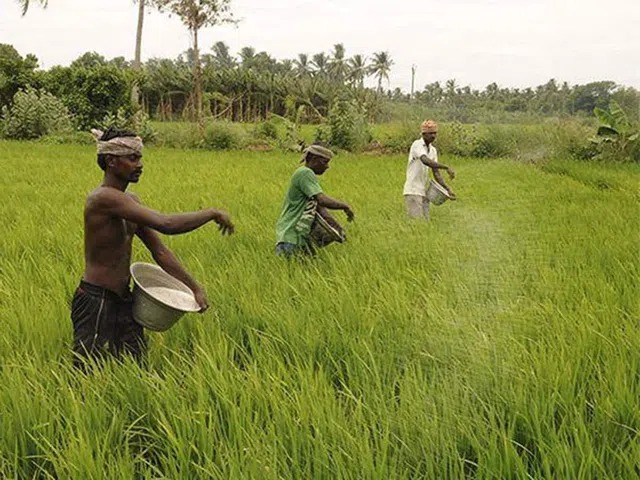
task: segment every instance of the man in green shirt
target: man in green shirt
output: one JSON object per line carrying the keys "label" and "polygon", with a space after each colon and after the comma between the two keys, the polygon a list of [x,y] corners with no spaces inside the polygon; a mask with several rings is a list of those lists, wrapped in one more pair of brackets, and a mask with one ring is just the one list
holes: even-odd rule
{"label": "man in green shirt", "polygon": [[310,145],[303,153],[303,161],[305,165],[298,168],[294,173],[291,179],[289,188],[285,197],[282,211],[276,225],[276,254],[288,257],[296,253],[313,253],[313,246],[310,239],[311,230],[319,209],[344,210],[348,221],[353,221],[354,213],[347,203],[334,199],[324,194],[316,176],[322,175],[328,168],[334,152],[319,145]]}

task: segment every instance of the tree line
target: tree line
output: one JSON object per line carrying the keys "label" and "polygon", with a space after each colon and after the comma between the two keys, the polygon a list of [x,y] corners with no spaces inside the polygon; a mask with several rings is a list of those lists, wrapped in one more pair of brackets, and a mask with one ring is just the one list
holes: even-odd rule
{"label": "tree line", "polygon": [[[640,94],[636,89],[619,85],[611,81],[594,82],[582,85],[571,85],[553,79],[542,85],[528,88],[503,88],[492,82],[481,90],[459,85],[455,80],[427,84],[412,95],[397,88],[393,90],[384,87],[394,62],[386,52],[375,52],[369,60],[363,53],[347,57],[344,44],[336,44],[331,51],[312,54],[300,53],[296,58],[279,60],[265,52],[246,46],[234,55],[224,42],[217,42],[199,56],[202,88],[199,102],[194,91],[194,50],[190,49],[175,58],[151,58],[136,69],[132,62],[122,57],[108,59],[95,52],[86,52],[67,66],[56,66],[46,70],[38,70],[38,59],[30,53],[23,57],[12,45],[0,44],[0,107],[10,104],[16,92],[27,87],[44,89],[62,100],[83,128],[120,108],[132,109],[131,92],[136,86],[141,107],[153,118],[161,120],[192,119],[198,117],[197,104],[205,117],[243,122],[260,121],[274,114],[309,122],[319,122],[325,118],[337,98],[347,97],[355,101],[371,121],[381,120],[387,110],[384,104],[411,104],[426,108],[446,110],[451,119],[464,121],[471,111],[522,112],[543,116],[592,115],[594,108],[606,108],[613,99],[635,120],[640,109]],[[368,88],[364,85],[367,78],[373,78],[377,87]]]}
{"label": "tree line", "polygon": [[[459,85],[455,79],[427,84],[423,89],[406,93],[400,89],[384,89],[394,62],[386,51],[375,52],[369,57],[359,53],[348,57],[343,43],[336,43],[330,52],[300,53],[296,58],[279,60],[248,45],[233,55],[225,42],[217,42],[203,52],[197,38],[201,29],[227,23],[236,23],[231,10],[231,0],[138,0],[138,17],[134,58],[131,62],[122,57],[108,60],[96,52],[87,52],[67,67],[54,67],[47,72],[36,72],[37,60],[30,54],[23,59],[10,45],[0,46],[0,74],[4,80],[0,85],[0,107],[9,104],[17,89],[32,86],[44,88],[62,100],[82,125],[95,121],[99,114],[119,108],[141,108],[152,117],[164,120],[182,118],[199,120],[206,117],[253,123],[275,114],[309,122],[320,121],[326,117],[336,99],[350,98],[371,121],[379,120],[390,110],[384,108],[385,102],[408,103],[424,108],[435,109],[450,120],[471,121],[479,119],[478,112],[524,113],[542,116],[591,115],[595,108],[606,108],[613,99],[635,120],[640,120],[640,94],[636,89],[622,86],[610,81],[601,81],[572,86],[552,79],[543,85],[525,88],[503,88],[493,82],[481,90]],[[176,59],[154,58],[143,63],[141,59],[143,22],[147,6],[178,17],[191,34],[191,47]],[[29,8],[30,0],[17,0],[24,16]],[[377,88],[365,88],[365,79],[374,78]],[[49,0],[36,0],[45,8]],[[91,98],[81,99],[82,92]]]}

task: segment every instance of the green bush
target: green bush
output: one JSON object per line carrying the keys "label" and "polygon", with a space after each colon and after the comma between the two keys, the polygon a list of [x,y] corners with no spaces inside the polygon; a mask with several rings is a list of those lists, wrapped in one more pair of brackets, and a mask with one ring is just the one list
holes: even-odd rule
{"label": "green bush", "polygon": [[511,155],[516,154],[518,150],[517,146],[519,137],[517,128],[504,127],[500,125],[492,125],[487,128],[480,130],[477,135],[471,151],[471,156],[478,158],[492,158],[505,157]]}
{"label": "green bush", "polygon": [[476,124],[463,124],[459,122],[455,122],[444,126],[440,130],[437,142],[438,146],[444,151],[450,154],[469,157],[484,158],[504,156],[510,152],[507,137],[503,134],[498,136],[496,129],[489,127],[483,128]]}
{"label": "green bush", "polygon": [[372,139],[367,120],[365,114],[354,100],[344,99],[339,99],[334,104],[329,113],[328,119],[329,137],[328,143],[332,146],[350,151],[361,151]]}
{"label": "green bush", "polygon": [[400,123],[385,126],[375,138],[382,146],[384,151],[396,153],[408,153],[411,146],[414,141],[420,138],[419,122],[414,122],[407,120]]}
{"label": "green bush", "polygon": [[327,145],[331,143],[331,132],[330,127],[326,124],[322,124],[317,127],[315,131],[313,141],[314,143],[327,144]]}
{"label": "green bush", "polygon": [[571,157],[580,160],[588,160],[594,158],[597,154],[597,147],[587,139],[591,128],[572,121],[564,121],[553,124],[545,125],[546,138],[541,142],[551,146],[556,157]]}
{"label": "green bush", "polygon": [[196,123],[186,122],[162,122],[152,121],[151,124],[157,135],[154,144],[160,146],[165,147],[182,149],[193,148],[199,148],[201,139],[200,128]]}
{"label": "green bush", "polygon": [[72,129],[71,117],[67,109],[61,101],[46,91],[39,91],[28,87],[25,91],[19,91],[15,94],[11,108],[2,107],[2,118],[0,131],[4,137],[14,139],[34,139],[50,133],[68,131]]}
{"label": "green bush", "polygon": [[[300,115],[291,115],[295,120],[291,120],[290,118],[271,113],[267,121],[262,124],[263,136],[275,143],[280,150],[287,151],[292,151],[299,152],[305,143],[301,136],[300,127],[298,120]],[[302,110],[298,108],[298,113]]]}
{"label": "green bush", "polygon": [[285,118],[283,122],[284,129],[284,133],[278,140],[278,147],[284,151],[294,151],[299,152],[305,143],[300,134],[299,128],[297,124]]}
{"label": "green bush", "polygon": [[249,142],[249,138],[247,132],[243,129],[241,125],[228,122],[213,122],[206,126],[199,144],[200,148],[216,150],[240,149],[246,146]]}
{"label": "green bush", "polygon": [[255,129],[255,134],[260,138],[271,140],[277,140],[279,137],[278,127],[272,119],[256,124]]}
{"label": "green bush", "polygon": [[[577,126],[573,122],[569,125],[544,124],[528,125],[494,124],[465,124],[458,122],[440,124],[440,128],[435,145],[441,153],[476,158],[510,157],[520,159],[541,159],[557,153],[566,154],[569,147],[564,142],[579,140],[579,145],[586,145],[585,136],[585,128]],[[407,153],[413,141],[420,137],[418,120],[408,120],[400,123],[389,124],[376,127],[375,140],[382,145],[382,150],[388,152]],[[578,142],[574,147],[578,150]]]}
{"label": "green bush", "polygon": [[116,114],[119,108],[131,109],[129,80],[125,71],[114,66],[107,65],[90,68],[72,67],[54,67],[42,74],[42,82],[45,89],[61,99],[74,116],[74,120],[78,127],[84,130],[88,130],[99,125],[108,114]]}

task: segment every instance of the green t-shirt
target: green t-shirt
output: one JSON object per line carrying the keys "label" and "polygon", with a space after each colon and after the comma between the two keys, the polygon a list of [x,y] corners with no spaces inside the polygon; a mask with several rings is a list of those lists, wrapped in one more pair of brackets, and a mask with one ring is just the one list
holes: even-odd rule
{"label": "green t-shirt", "polygon": [[284,242],[299,245],[303,245],[307,243],[317,208],[317,202],[313,197],[323,192],[314,172],[306,166],[302,166],[295,171],[291,179],[290,185],[284,200],[282,211],[276,225],[276,243]]}

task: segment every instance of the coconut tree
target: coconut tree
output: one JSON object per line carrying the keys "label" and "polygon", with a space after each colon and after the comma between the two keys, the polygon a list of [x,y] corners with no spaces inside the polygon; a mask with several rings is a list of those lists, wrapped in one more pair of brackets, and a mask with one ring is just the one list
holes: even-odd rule
{"label": "coconut tree", "polygon": [[277,70],[277,61],[266,52],[263,51],[256,54],[253,60],[253,66],[258,72],[263,73],[275,73]]}
{"label": "coconut tree", "polygon": [[284,76],[291,76],[294,72],[294,61],[289,59],[283,59],[283,60],[277,63],[276,68],[277,72]]}
{"label": "coconut tree", "polygon": [[328,63],[328,70],[333,80],[342,83],[347,75],[348,68],[347,63],[345,57],[345,49],[343,44],[339,43],[334,45],[334,49],[332,53],[332,56]]}
{"label": "coconut tree", "polygon": [[366,57],[360,54],[357,54],[348,60],[348,72],[347,77],[350,83],[355,86],[361,88],[363,87],[364,79],[367,76],[368,70],[366,63]]}
{"label": "coconut tree", "polygon": [[389,81],[389,74],[392,66],[394,62],[386,51],[382,51],[374,53],[371,65],[369,70],[372,75],[378,79],[378,91],[382,91],[382,79]]}
{"label": "coconut tree", "polygon": [[202,121],[202,80],[198,36],[200,29],[209,26],[214,26],[226,23],[236,23],[231,11],[231,0],[154,0],[158,8],[162,11],[167,11],[178,16],[191,35],[195,61],[193,66],[194,86],[194,98],[196,118],[198,121]]}
{"label": "coconut tree", "polygon": [[454,79],[450,79],[445,82],[445,94],[448,98],[452,99],[451,98],[455,97],[459,89],[459,87],[456,80]]}
{"label": "coconut tree", "polygon": [[316,75],[321,77],[326,76],[328,70],[329,60],[327,56],[324,52],[319,52],[321,53],[314,54],[312,58],[312,64],[314,67],[314,72]]}
{"label": "coconut tree", "polygon": [[253,67],[255,62],[256,54],[255,48],[249,46],[245,46],[239,51],[240,62],[243,69],[248,69]]}
{"label": "coconut tree", "polygon": [[227,44],[222,41],[217,41],[212,47],[214,62],[215,67],[219,69],[230,69],[235,67],[236,63],[235,59],[231,56],[229,48]]}
{"label": "coconut tree", "polygon": [[304,53],[299,53],[297,59],[293,60],[294,65],[294,69],[296,78],[305,78],[311,75],[312,68],[310,60],[308,54]]}
{"label": "coconut tree", "polygon": [[[30,4],[30,0],[18,0],[18,2],[17,2],[21,8],[23,17],[26,14],[29,8]],[[48,0],[37,0],[38,3],[44,8],[46,8],[48,4]]]}

